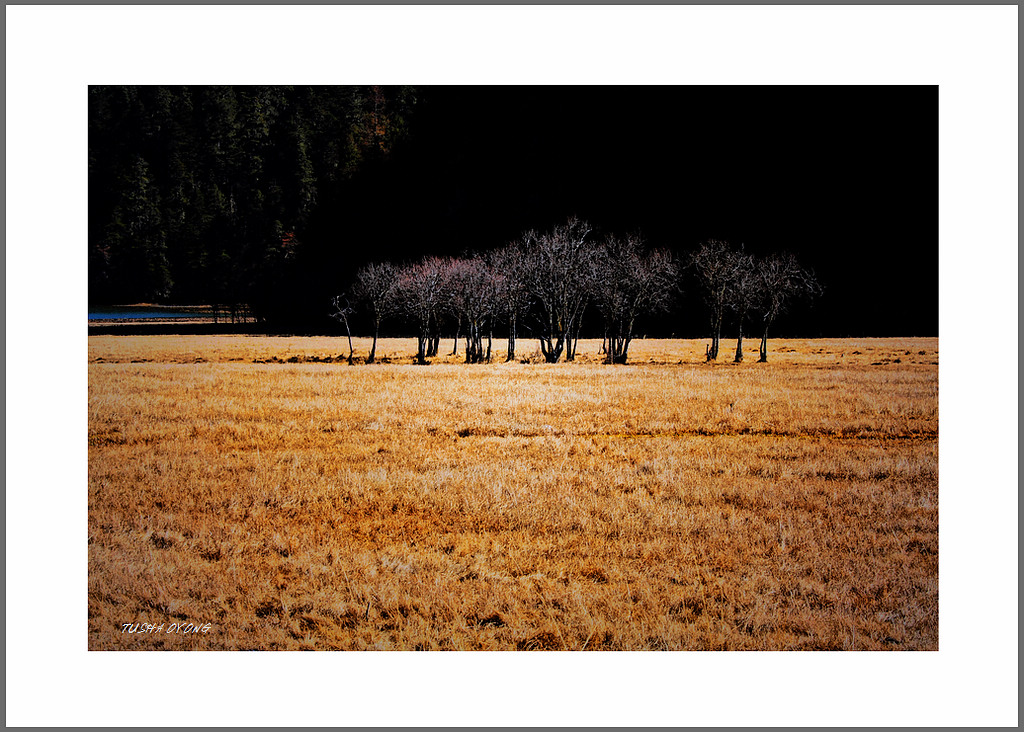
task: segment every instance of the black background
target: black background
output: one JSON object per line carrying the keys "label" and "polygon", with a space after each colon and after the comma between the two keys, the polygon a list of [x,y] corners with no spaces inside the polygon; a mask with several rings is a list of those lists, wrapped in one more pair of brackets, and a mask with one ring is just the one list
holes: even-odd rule
{"label": "black background", "polygon": [[[323,230],[315,233],[330,261],[321,275],[341,281],[363,262],[485,249],[503,244],[529,229],[545,230],[573,215],[586,219],[599,231],[640,232],[649,244],[685,252],[708,238],[725,239],[757,254],[789,249],[817,273],[826,290],[813,304],[800,306],[779,323],[777,336],[936,336],[938,330],[938,87],[887,87],[420,87],[408,137],[385,162],[357,174],[335,200],[349,211],[322,210]],[[704,336],[706,322],[694,284],[687,283],[671,317],[650,325],[681,336]],[[326,230],[341,212],[349,223],[344,232]]]}

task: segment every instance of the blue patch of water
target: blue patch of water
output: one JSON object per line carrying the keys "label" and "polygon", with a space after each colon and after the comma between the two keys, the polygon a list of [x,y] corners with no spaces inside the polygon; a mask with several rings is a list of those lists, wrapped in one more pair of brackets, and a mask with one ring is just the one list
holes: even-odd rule
{"label": "blue patch of water", "polygon": [[88,310],[88,320],[162,319],[201,317],[209,313],[192,309],[183,309],[167,308],[153,309],[142,307],[135,307],[124,306],[120,307],[106,307]]}

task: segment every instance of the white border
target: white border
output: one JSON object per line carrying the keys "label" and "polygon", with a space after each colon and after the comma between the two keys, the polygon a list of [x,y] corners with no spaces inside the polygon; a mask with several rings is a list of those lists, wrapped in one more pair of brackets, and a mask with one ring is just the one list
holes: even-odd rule
{"label": "white border", "polygon": [[[693,726],[828,725],[1017,725],[1017,6],[680,7],[676,6],[384,6],[6,6],[7,190],[7,725],[676,725]],[[86,652],[85,478],[86,472],[86,86],[98,83],[280,83],[939,84],[941,105],[941,584],[940,651],[920,654],[138,654]]]}

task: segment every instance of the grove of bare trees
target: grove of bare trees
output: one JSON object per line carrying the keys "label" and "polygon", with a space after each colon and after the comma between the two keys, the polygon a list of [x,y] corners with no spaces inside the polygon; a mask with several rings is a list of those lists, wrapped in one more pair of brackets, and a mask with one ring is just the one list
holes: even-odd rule
{"label": "grove of bare trees", "polygon": [[453,337],[452,355],[456,355],[463,336],[466,363],[491,362],[495,330],[507,334],[506,362],[516,359],[516,344],[523,332],[537,341],[540,356],[548,363],[574,360],[585,317],[591,313],[591,330],[603,329],[602,353],[607,364],[624,364],[639,323],[651,315],[668,312],[689,273],[707,305],[710,329],[707,361],[718,359],[723,324],[734,323],[737,335],[735,362],[742,362],[744,329],[752,320],[760,326],[759,362],[767,362],[767,332],[798,298],[816,294],[821,290],[813,273],[787,253],[758,258],[727,242],[710,239],[683,259],[664,249],[650,249],[639,235],[597,235],[589,223],[574,218],[544,233],[526,232],[517,240],[487,253],[471,252],[452,258],[429,257],[399,265],[373,262],[357,272],[351,290],[335,299],[333,316],[344,325],[351,344],[350,318],[357,305],[364,309],[374,336],[366,362],[373,364],[382,323],[392,318],[414,329],[417,335],[416,363],[425,364],[437,354],[443,331]]}
{"label": "grove of bare trees", "polygon": [[706,356],[709,361],[718,359],[722,325],[727,311],[734,315],[737,332],[737,344],[734,361],[738,363],[743,361],[743,329],[748,317],[759,316],[762,334],[758,362],[767,362],[767,332],[778,317],[788,309],[793,302],[802,297],[809,298],[820,294],[821,287],[812,271],[802,266],[791,253],[774,253],[765,258],[757,258],[745,252],[742,246],[734,246],[722,241],[712,240],[702,244],[690,256],[689,265],[694,272],[710,314],[710,342]]}

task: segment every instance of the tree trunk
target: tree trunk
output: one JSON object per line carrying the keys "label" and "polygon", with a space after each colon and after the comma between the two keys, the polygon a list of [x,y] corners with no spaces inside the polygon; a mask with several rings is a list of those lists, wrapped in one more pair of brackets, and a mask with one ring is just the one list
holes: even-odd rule
{"label": "tree trunk", "polygon": [[610,342],[611,348],[609,363],[618,364],[625,364],[627,359],[629,340],[628,336],[618,335],[620,336],[613,336]]}
{"label": "tree trunk", "polygon": [[341,319],[345,327],[346,331],[349,348],[349,354],[347,359],[347,363],[352,366],[353,362],[353,346],[349,322],[347,316],[342,315]]}
{"label": "tree trunk", "polygon": [[626,334],[623,338],[623,343],[620,354],[618,354],[618,363],[625,363],[630,353],[630,345],[633,341],[633,327],[635,324],[635,319],[631,319],[629,325],[626,330]]}
{"label": "tree trunk", "polygon": [[605,353],[604,364],[614,364],[616,361],[616,352],[618,336],[618,330],[616,325],[612,324],[610,327],[606,325],[604,339],[602,350]]}
{"label": "tree trunk", "polygon": [[764,328],[760,344],[758,363],[768,363],[767,352],[767,343],[768,325],[766,324]]}
{"label": "tree trunk", "polygon": [[481,363],[484,359],[484,355],[482,339],[483,337],[479,324],[472,321],[467,321],[466,350],[465,363]]}
{"label": "tree trunk", "polygon": [[711,361],[717,359],[719,343],[717,336],[713,334],[711,339],[711,343],[706,347],[706,361]]}
{"label": "tree trunk", "polygon": [[708,360],[717,360],[719,352],[721,325],[723,316],[720,308],[715,314],[713,325],[712,341],[710,349],[708,353]]}
{"label": "tree trunk", "polygon": [[416,359],[416,363],[419,365],[427,365],[426,356],[426,350],[428,338],[424,335],[420,335],[418,338],[418,349]]}
{"label": "tree trunk", "polygon": [[580,331],[581,333],[583,312],[581,311],[578,317],[574,317],[568,329],[567,338],[566,361],[574,361],[576,356]]}
{"label": "tree trunk", "polygon": [[628,356],[628,349],[632,339],[632,333],[633,325],[631,322],[623,339],[617,363],[624,364],[627,362]]}
{"label": "tree trunk", "polygon": [[540,344],[542,353],[547,363],[556,363],[559,359],[562,353],[564,346],[564,336],[559,336],[557,343],[552,345],[549,338],[540,338]]}
{"label": "tree trunk", "polygon": [[371,347],[366,363],[369,364],[373,364],[375,361],[375,354],[379,331],[379,326],[375,326],[375,330]]}
{"label": "tree trunk", "polygon": [[506,362],[510,362],[515,360],[516,321],[515,317],[511,315],[509,323],[509,335],[507,349],[507,355]]}
{"label": "tree trunk", "polygon": [[742,323],[742,319],[739,325],[739,329],[737,341],[737,347],[734,360],[734,363],[740,363],[744,360],[742,346],[743,340]]}
{"label": "tree trunk", "polygon": [[453,350],[450,355],[455,357],[457,354],[458,344],[460,335],[462,320],[460,313],[457,323],[456,332],[453,341]]}

